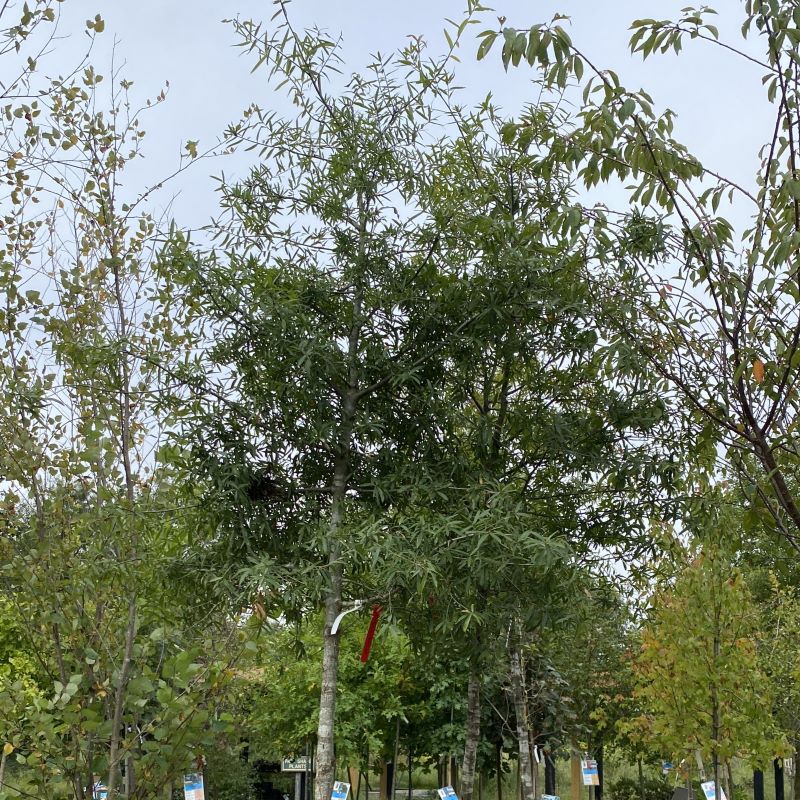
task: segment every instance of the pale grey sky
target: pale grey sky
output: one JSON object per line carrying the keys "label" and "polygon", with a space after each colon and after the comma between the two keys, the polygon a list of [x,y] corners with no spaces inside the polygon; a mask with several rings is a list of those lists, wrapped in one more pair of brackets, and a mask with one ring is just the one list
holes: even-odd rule
{"label": "pale grey sky", "polygon": [[[274,9],[270,0],[69,0],[63,4],[62,33],[76,32],[61,45],[48,64],[67,65],[84,41],[80,31],[84,20],[99,11],[106,20],[106,31],[92,59],[99,71],[109,71],[111,43],[117,38],[117,59],[126,61],[125,76],[134,81],[138,99],[157,94],[166,79],[171,87],[167,102],[146,117],[147,178],[157,179],[171,170],[187,138],[209,146],[228,122],[253,100],[263,107],[286,108],[284,100],[272,93],[263,74],[250,75],[251,62],[234,47],[235,36],[220,19],[235,15],[268,21]],[[679,113],[676,134],[708,165],[747,183],[752,181],[757,149],[770,133],[769,109],[762,96],[760,69],[701,41],[687,42],[682,56],[658,56],[647,62],[628,54],[628,24],[637,17],[675,17],[687,0],[496,0],[492,6],[518,28],[549,19],[557,10],[572,16],[571,37],[597,65],[615,69],[630,88],[646,87],[659,106],[669,106]],[[374,51],[388,52],[402,45],[407,34],[424,34],[433,53],[443,49],[443,18],[460,18],[464,0],[405,0],[398,2],[343,0],[294,0],[290,8],[298,26],[317,25],[343,35],[348,69],[357,71]],[[496,49],[486,61],[475,62],[476,43],[468,39],[461,53],[460,81],[477,101],[491,89],[497,102],[511,113],[536,95],[527,66],[504,73]],[[216,201],[209,173],[243,171],[245,163],[238,159],[200,163],[171,186],[170,193],[181,192],[173,209],[180,223],[192,226],[203,225],[215,211]],[[726,40],[740,44],[741,4],[735,0],[718,0],[720,30]],[[496,14],[487,16],[489,25],[496,26]]]}

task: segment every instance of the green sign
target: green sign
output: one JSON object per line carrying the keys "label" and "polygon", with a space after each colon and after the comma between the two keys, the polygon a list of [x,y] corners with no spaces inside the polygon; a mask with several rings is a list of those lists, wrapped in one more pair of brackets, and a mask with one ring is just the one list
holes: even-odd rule
{"label": "green sign", "polygon": [[305,772],[310,771],[310,756],[295,756],[297,757],[282,758],[281,771],[286,772]]}

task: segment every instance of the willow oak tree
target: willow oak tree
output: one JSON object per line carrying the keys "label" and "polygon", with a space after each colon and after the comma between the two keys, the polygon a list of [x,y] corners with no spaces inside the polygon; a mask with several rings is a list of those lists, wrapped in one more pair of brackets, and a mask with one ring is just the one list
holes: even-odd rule
{"label": "willow oak tree", "polygon": [[[345,599],[362,595],[357,578],[364,565],[350,555],[354,528],[378,518],[388,497],[378,485],[429,422],[421,397],[433,393],[437,376],[430,357],[472,324],[469,315],[439,328],[435,337],[422,322],[440,314],[437,296],[452,270],[437,222],[421,210],[419,198],[426,184],[438,180],[426,144],[441,135],[431,86],[449,87],[448,54],[440,61],[428,62],[422,54],[424,43],[415,40],[396,57],[376,61],[363,73],[339,80],[339,49],[317,31],[297,32],[279,2],[275,32],[265,33],[253,22],[236,21],[243,45],[267,67],[276,84],[287,86],[297,111],[287,119],[253,108],[231,134],[258,153],[259,163],[244,181],[220,186],[226,215],[219,221],[217,249],[204,258],[175,257],[176,272],[183,263],[188,301],[206,314],[211,343],[207,361],[218,382],[210,382],[207,402],[198,406],[196,463],[220,501],[220,533],[227,532],[233,553],[262,559],[249,572],[266,598],[280,598],[284,609],[307,609],[323,602],[325,610],[316,761],[316,797],[328,799],[335,773],[334,729],[339,641],[331,629]],[[452,48],[469,23],[469,15],[454,31]]]}
{"label": "willow oak tree", "polygon": [[[432,216],[442,221],[442,240],[466,265],[443,296],[442,312],[450,315],[454,326],[465,312],[476,320],[435,356],[443,379],[436,426],[429,430],[424,464],[426,483],[417,482],[383,547],[387,584],[422,602],[432,592],[437,599],[437,631],[462,638],[472,662],[461,796],[471,798],[481,709],[479,689],[486,645],[512,630],[512,674],[520,674],[520,649],[559,603],[559,592],[568,589],[573,551],[586,555],[595,544],[628,549],[645,540],[646,514],[673,489],[675,469],[663,432],[670,425],[658,395],[636,387],[621,372],[608,381],[600,341],[603,335],[581,242],[568,204],[573,194],[569,173],[550,159],[552,108],[533,109],[524,138],[487,105],[467,117],[456,115],[461,137],[439,148],[440,177],[426,198]],[[534,794],[520,681],[514,680],[525,796]],[[410,459],[410,470],[419,473],[419,464]]]}
{"label": "willow oak tree", "polygon": [[[105,103],[99,75],[89,66],[77,76],[53,79],[27,111],[11,118],[23,120],[26,147],[15,170],[0,237],[0,396],[0,480],[3,488],[0,523],[7,558],[2,566],[2,597],[36,660],[38,690],[20,714],[11,701],[20,694],[11,679],[0,690],[6,753],[14,752],[22,777],[40,798],[91,797],[96,781],[106,784],[109,798],[155,796],[191,766],[212,725],[210,711],[223,686],[226,661],[237,650],[224,641],[225,660],[206,641],[208,636],[184,629],[169,578],[190,538],[177,510],[169,472],[157,464],[161,424],[157,411],[163,368],[181,357],[187,342],[173,312],[170,280],[155,271],[157,226],[146,206],[148,189],[138,196],[122,185],[125,165],[142,154],[141,110],[132,104],[128,82],[112,74]],[[103,28],[97,17],[89,23],[95,34]],[[236,633],[222,625],[229,641]]]}
{"label": "willow oak tree", "polygon": [[[751,498],[770,512],[775,529],[797,549],[800,515],[795,478],[799,454],[794,427],[798,418],[800,354],[800,277],[797,250],[800,239],[800,194],[798,118],[800,7],[787,0],[746,0],[742,7],[742,36],[755,42],[742,46],[720,39],[711,7],[685,8],[678,20],[641,19],[632,23],[631,49],[645,58],[670,49],[679,52],[687,38],[718,50],[720,58],[741,58],[760,72],[773,117],[765,120],[764,146],[752,158],[752,181],[738,182],[703,164],[674,138],[674,113],[657,113],[647,92],[628,90],[613,71],[603,70],[571,40],[558,19],[523,30],[484,31],[479,53],[482,58],[499,38],[505,66],[525,61],[536,67],[544,86],[559,91],[576,82],[583,90],[583,102],[570,124],[556,134],[559,162],[576,171],[588,188],[615,179],[632,184],[629,207],[609,211],[600,207],[582,209],[587,256],[609,266],[617,275],[636,278],[640,289],[632,294],[612,285],[607,292],[618,334],[613,345],[622,356],[634,348],[647,357],[665,392],[681,394],[691,407],[692,434],[705,461],[713,463],[719,442]],[[722,68],[703,80],[704,91],[713,92],[712,76],[725,74]],[[745,225],[734,224],[743,211]]]}
{"label": "willow oak tree", "polygon": [[675,576],[657,587],[650,599],[650,611],[643,627],[641,649],[634,666],[636,696],[643,709],[642,715],[628,723],[629,732],[635,732],[647,743],[680,760],[696,749],[711,760],[717,793],[721,782],[721,766],[726,768],[726,783],[732,788],[731,760],[735,757],[746,758],[756,767],[783,754],[788,749],[772,717],[771,685],[759,664],[759,612],[742,573],[734,566],[731,530],[737,527],[730,511],[705,520],[697,540],[687,547],[675,540]]}

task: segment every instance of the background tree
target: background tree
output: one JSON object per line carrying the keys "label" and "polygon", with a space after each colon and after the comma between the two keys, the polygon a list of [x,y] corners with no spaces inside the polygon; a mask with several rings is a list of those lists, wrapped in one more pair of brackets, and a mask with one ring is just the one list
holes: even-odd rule
{"label": "background tree", "polygon": [[[0,528],[4,537],[3,601],[36,661],[37,692],[24,699],[11,679],[1,687],[7,755],[13,750],[39,797],[87,796],[98,779],[108,784],[109,796],[153,796],[189,767],[211,726],[210,710],[226,681],[216,648],[235,641],[235,631],[222,616],[208,621],[206,630],[188,633],[181,625],[181,592],[171,575],[192,535],[178,518],[170,471],[156,457],[164,421],[157,413],[166,354],[179,360],[188,343],[172,310],[170,278],[156,273],[158,225],[145,208],[149,188],[138,197],[122,187],[122,169],[141,153],[140,115],[128,93],[130,83],[112,74],[106,105],[101,94],[102,76],[88,66],[79,74],[53,80],[36,100],[5,115],[20,122],[27,149],[8,159],[15,180],[2,230],[4,253],[0,266],[0,329],[3,336],[0,421],[4,444],[0,459],[3,493]],[[98,16],[87,24],[94,35],[104,28]],[[44,21],[49,4],[38,3]]]}
{"label": "background tree", "polygon": [[[685,421],[701,462],[707,467],[714,464],[719,442],[749,498],[769,512],[776,530],[795,548],[800,516],[795,492],[798,347],[800,340],[796,249],[800,232],[796,104],[800,13],[793,2],[749,0],[743,6],[742,36],[757,37],[760,55],[755,56],[720,38],[709,7],[684,9],[678,21],[639,19],[632,24],[631,49],[646,58],[673,48],[678,53],[687,37],[724,50],[726,57],[744,57],[761,70],[767,98],[774,108],[774,122],[765,133],[765,145],[753,158],[753,180],[740,184],[705,166],[673,137],[675,117],[670,109],[658,114],[648,93],[627,90],[614,72],[602,69],[572,41],[558,20],[526,30],[485,31],[478,55],[482,58],[500,38],[504,65],[518,65],[523,59],[538,68],[544,88],[560,91],[575,81],[584,89],[581,109],[554,138],[554,161],[575,171],[588,189],[615,179],[631,184],[629,208],[609,210],[599,207],[578,209],[580,234],[586,243],[587,258],[607,268],[614,283],[603,288],[611,303],[610,318],[618,333],[611,345],[623,362],[634,349],[645,356],[660,379],[662,393],[683,396],[692,411]],[[719,212],[743,207],[746,221],[741,227]],[[519,136],[529,128],[523,116]]]}
{"label": "background tree", "polygon": [[712,761],[716,789],[721,785],[721,765],[727,770],[726,782],[731,783],[731,759],[737,755],[758,766],[782,754],[786,746],[772,716],[771,687],[758,658],[760,631],[758,610],[741,572],[733,566],[730,539],[731,516],[710,519],[700,541],[684,552],[676,540],[676,572],[674,580],[660,586],[651,597],[651,612],[643,628],[641,650],[636,662],[636,695],[643,707],[643,715],[629,723],[638,735],[678,761],[696,748]]}

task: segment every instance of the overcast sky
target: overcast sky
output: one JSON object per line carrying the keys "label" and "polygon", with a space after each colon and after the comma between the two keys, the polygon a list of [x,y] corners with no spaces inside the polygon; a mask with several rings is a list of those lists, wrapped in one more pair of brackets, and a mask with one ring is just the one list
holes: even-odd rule
{"label": "overcast sky", "polygon": [[[124,75],[134,82],[137,99],[156,95],[166,80],[170,81],[168,101],[146,118],[147,179],[156,179],[171,171],[187,139],[199,139],[202,146],[212,144],[226,125],[253,101],[265,108],[286,108],[285,101],[268,87],[265,73],[250,74],[251,62],[236,49],[234,32],[220,20],[234,15],[267,21],[274,10],[270,0],[65,0],[60,32],[74,34],[59,45],[47,68],[66,68],[85,41],[80,32],[85,19],[100,11],[106,21],[106,30],[92,59],[99,72],[109,71],[111,44],[116,40],[117,61],[125,61]],[[681,56],[658,56],[646,63],[628,53],[629,22],[638,17],[675,18],[687,0],[500,0],[492,5],[498,13],[487,16],[487,26],[497,26],[496,14],[506,15],[509,25],[521,27],[550,19],[556,10],[570,15],[572,40],[599,66],[615,69],[629,88],[645,87],[661,107],[667,106],[679,113],[677,136],[709,166],[742,181],[752,182],[757,150],[770,133],[769,109],[762,96],[760,68],[703,42],[687,42]],[[387,53],[403,45],[407,34],[425,35],[433,54],[444,49],[443,18],[461,18],[464,0],[294,0],[290,8],[298,27],[317,25],[343,37],[348,70],[357,72],[375,51]],[[529,67],[503,72],[497,48],[485,62],[475,62],[476,43],[469,38],[460,54],[459,81],[476,101],[492,90],[498,104],[512,113],[535,96]],[[200,163],[170,187],[170,195],[178,193],[173,210],[180,223],[194,227],[204,224],[215,211],[216,202],[210,173],[243,171],[242,160]],[[723,37],[740,47],[741,3],[734,0],[717,0],[722,12],[717,20]],[[473,34],[485,26],[474,26]]]}

